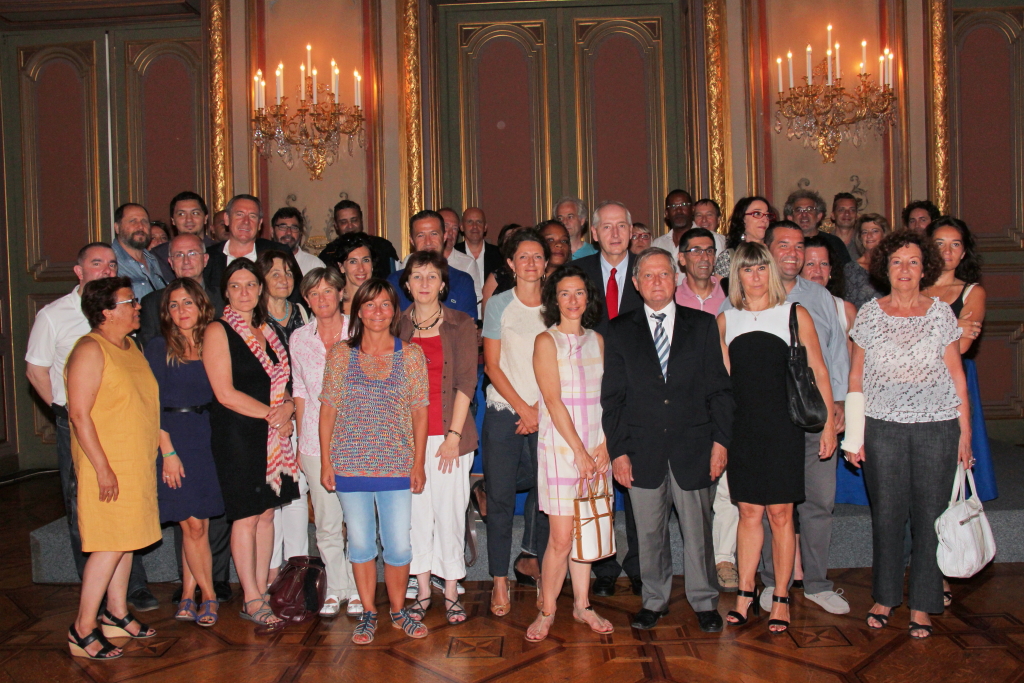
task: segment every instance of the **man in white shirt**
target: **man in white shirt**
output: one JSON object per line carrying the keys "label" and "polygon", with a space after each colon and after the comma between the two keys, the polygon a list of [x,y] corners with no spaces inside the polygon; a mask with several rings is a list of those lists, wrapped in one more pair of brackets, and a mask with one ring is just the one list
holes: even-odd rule
{"label": "man in white shirt", "polygon": [[711,232],[715,241],[716,253],[721,254],[726,250],[726,236],[720,233],[719,229],[721,218],[721,210],[719,205],[715,200],[708,198],[703,198],[694,203],[693,214],[693,226],[705,229]]}
{"label": "man in white shirt", "polygon": [[209,260],[203,276],[207,289],[220,289],[223,272],[231,262],[238,258],[247,258],[255,263],[259,254],[272,249],[288,252],[292,248],[278,242],[258,237],[262,228],[262,207],[259,199],[251,195],[241,194],[232,198],[227,205],[228,237],[226,241],[218,243],[208,249]]}
{"label": "man in white shirt", "polygon": [[[103,242],[92,242],[79,251],[74,271],[80,282],[70,293],[47,305],[37,313],[29,338],[25,359],[27,378],[41,399],[52,407],[57,429],[57,455],[73,557],[79,577],[83,574],[87,557],[82,553],[77,511],[77,480],[71,453],[71,437],[64,377],[64,368],[70,352],[81,337],[90,332],[91,328],[81,308],[81,288],[90,281],[118,276],[118,259],[110,244]],[[159,605],[148,589],[140,555],[136,552],[129,581],[128,600],[139,611],[154,609]]]}
{"label": "man in white shirt", "polygon": [[470,207],[463,212],[461,227],[463,240],[455,245],[455,250],[465,253],[475,259],[484,283],[491,273],[500,268],[504,263],[498,246],[485,241],[488,226],[485,214],[480,208]]}
{"label": "man in white shirt", "polygon": [[678,246],[681,235],[693,226],[693,199],[689,192],[681,189],[675,189],[668,194],[665,200],[665,210],[664,221],[670,231],[652,241],[651,246],[661,248],[667,251],[672,255],[673,263],[678,262]]}
{"label": "man in white shirt", "polygon": [[460,232],[460,220],[458,214],[453,209],[445,207],[438,211],[444,221],[444,233],[443,254],[449,265],[470,275],[473,280],[478,312],[480,318],[480,306],[482,299],[482,290],[484,282],[484,274],[483,269],[479,267],[476,259],[464,252],[454,249]]}
{"label": "man in white shirt", "polygon": [[304,220],[301,212],[293,207],[282,207],[276,211],[271,221],[273,239],[290,248],[301,271],[295,278],[296,286],[303,275],[318,267],[325,267],[325,263],[316,256],[305,251],[300,245],[305,241]]}

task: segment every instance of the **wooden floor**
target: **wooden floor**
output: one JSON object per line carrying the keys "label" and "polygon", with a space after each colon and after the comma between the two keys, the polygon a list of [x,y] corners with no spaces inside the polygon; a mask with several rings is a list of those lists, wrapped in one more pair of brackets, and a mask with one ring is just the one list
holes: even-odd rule
{"label": "wooden floor", "polygon": [[[594,601],[596,608],[616,625],[615,634],[599,637],[571,619],[570,599],[565,595],[549,640],[539,644],[526,643],[522,635],[536,614],[534,593],[526,589],[514,591],[512,612],[501,620],[487,613],[488,584],[469,584],[465,598],[469,619],[463,626],[447,627],[437,606],[428,614],[429,638],[413,641],[391,628],[385,616],[373,645],[360,648],[349,644],[353,621],[344,616],[291,627],[267,639],[253,636],[251,625],[238,617],[239,599],[222,606],[222,621],[211,630],[173,621],[170,583],[151,587],[164,604],[142,618],[160,631],[153,640],[130,642],[124,658],[100,664],[70,657],[64,640],[77,606],[77,587],[31,584],[28,531],[62,516],[57,476],[47,476],[0,488],[0,681],[154,681],[225,682],[318,681],[461,682],[492,681],[617,683],[643,681],[834,681],[981,682],[1024,681],[1024,564],[996,564],[970,581],[954,583],[955,603],[943,616],[934,618],[937,635],[924,642],[911,641],[906,634],[908,611],[900,608],[884,631],[869,631],[862,618],[870,603],[870,570],[836,570],[831,576],[851,600],[852,615],[832,617],[796,592],[793,609],[794,624],[787,635],[768,635],[764,616],[741,628],[727,627],[722,634],[702,634],[684,597],[682,578],[677,579],[671,613],[651,632],[630,629],[630,615],[639,608],[639,598],[628,595]],[[733,597],[725,593],[719,608],[723,615],[732,605]]]}

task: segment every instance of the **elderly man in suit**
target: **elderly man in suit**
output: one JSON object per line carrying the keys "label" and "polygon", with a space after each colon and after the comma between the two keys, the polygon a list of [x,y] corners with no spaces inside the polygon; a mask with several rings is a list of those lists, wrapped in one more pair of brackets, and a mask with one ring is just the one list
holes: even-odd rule
{"label": "elderly man in suit", "polygon": [[684,543],[684,568],[687,599],[697,616],[702,631],[720,632],[724,623],[716,610],[719,596],[712,539],[713,483],[725,469],[734,411],[730,380],[723,361],[715,318],[710,314],[674,304],[676,268],[670,253],[654,246],[637,256],[632,275],[633,283],[643,299],[643,306],[610,321],[605,339],[605,368],[602,389],[603,422],[616,481],[629,490],[639,538],[640,569],[643,581],[643,606],[631,626],[650,630],[668,610],[672,578],[671,549],[665,541],[671,508],[675,506]]}

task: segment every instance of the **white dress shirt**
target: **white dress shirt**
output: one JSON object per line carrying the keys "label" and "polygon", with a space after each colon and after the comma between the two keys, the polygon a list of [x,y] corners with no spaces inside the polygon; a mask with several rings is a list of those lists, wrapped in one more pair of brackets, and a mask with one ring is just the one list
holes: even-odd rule
{"label": "white dress shirt", "polygon": [[66,406],[67,401],[63,374],[67,359],[74,346],[81,337],[91,331],[91,327],[81,308],[81,298],[78,285],[70,293],[50,303],[37,313],[29,338],[25,361],[33,365],[48,368],[54,405]]}
{"label": "white dress shirt", "polygon": [[326,267],[323,261],[316,256],[300,248],[293,253],[300,270],[301,274],[295,278],[297,283],[301,277],[314,269],[320,267]]}
{"label": "white dress shirt", "polygon": [[652,339],[655,337],[655,329],[658,321],[651,316],[656,313],[665,313],[666,317],[662,322],[663,328],[668,340],[670,347],[673,340],[674,322],[676,311],[676,306],[674,302],[671,302],[659,311],[655,311],[645,303],[644,308],[645,315],[651,331]]}
{"label": "white dress shirt", "polygon": [[252,244],[252,249],[250,253],[240,257],[236,257],[232,256],[229,250],[229,246],[230,242],[225,243],[223,251],[226,257],[226,265],[230,265],[237,258],[248,258],[251,262],[256,263],[258,256],[255,241]]}
{"label": "white dress shirt", "polygon": [[623,259],[618,265],[614,266],[607,262],[603,253],[601,253],[599,259],[601,265],[602,275],[602,294],[606,295],[608,282],[611,275],[611,269],[616,268],[616,281],[618,285],[618,293],[619,299],[617,303],[621,306],[622,297],[625,289],[627,273],[629,266],[628,254],[625,255]]}

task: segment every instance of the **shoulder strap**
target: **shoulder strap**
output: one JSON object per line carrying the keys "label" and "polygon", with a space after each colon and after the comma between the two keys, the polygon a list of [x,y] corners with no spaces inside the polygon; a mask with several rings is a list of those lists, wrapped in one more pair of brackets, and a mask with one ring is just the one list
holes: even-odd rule
{"label": "shoulder strap", "polygon": [[976,285],[976,283],[971,283],[966,285],[962,291],[961,296],[961,303],[965,303],[970,293]]}
{"label": "shoulder strap", "polygon": [[794,303],[791,304],[789,320],[789,327],[791,338],[790,348],[796,349],[800,347],[797,311],[798,304]]}

